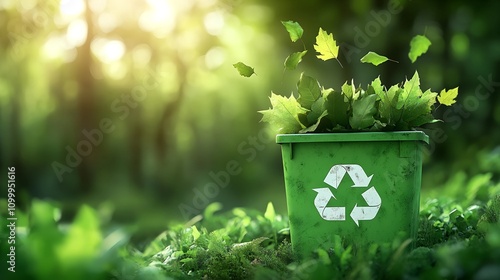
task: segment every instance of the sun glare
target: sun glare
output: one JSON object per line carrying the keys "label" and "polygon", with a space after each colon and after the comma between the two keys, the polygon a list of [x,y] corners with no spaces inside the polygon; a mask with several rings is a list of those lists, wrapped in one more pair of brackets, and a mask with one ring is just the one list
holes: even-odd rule
{"label": "sun glare", "polygon": [[78,47],[82,45],[85,41],[87,36],[87,24],[84,20],[80,19],[79,19],[72,21],[67,28],[66,37],[67,40],[69,45],[73,47]]}
{"label": "sun glare", "polygon": [[138,23],[141,29],[151,32],[158,38],[164,38],[174,29],[176,20],[176,15],[169,1],[159,0],[147,0],[148,7],[147,10],[142,13],[139,19]]}
{"label": "sun glare", "polygon": [[125,53],[126,49],[124,43],[119,40],[111,40],[103,38],[97,38],[92,41],[91,47],[92,51],[96,57],[100,60],[105,63],[111,63],[117,61],[121,59]]}
{"label": "sun glare", "polygon": [[225,23],[224,17],[221,11],[214,11],[214,12],[208,13],[204,18],[204,24],[205,28],[209,34],[214,35],[214,36],[219,35],[223,28]]}
{"label": "sun glare", "polygon": [[85,5],[83,0],[61,0],[59,7],[60,12],[63,17],[67,17],[71,18],[72,17],[76,17],[82,14],[85,10]]}
{"label": "sun glare", "polygon": [[[49,40],[45,46],[46,50],[46,56],[50,58],[63,57],[63,53],[77,48],[83,45],[88,36],[88,24],[85,18],[85,12],[88,7],[92,14],[94,30],[91,46],[93,54],[102,62],[108,64],[121,60],[125,54],[126,48],[120,37],[113,35],[115,30],[125,23],[137,24],[142,31],[150,33],[159,38],[165,38],[170,36],[183,15],[190,13],[195,4],[207,9],[217,4],[217,0],[136,0],[128,2],[117,0],[60,0],[59,5],[59,14],[53,19],[59,28],[65,29],[65,33],[55,36]],[[223,12],[216,10],[200,16],[203,21],[203,26],[208,34],[219,37],[225,25],[225,16]],[[224,52],[216,48],[208,52],[205,57],[206,66],[210,68],[218,68],[224,59]],[[192,47],[197,46],[199,37],[193,31],[174,39]],[[150,51],[139,48],[134,52],[134,61],[139,61],[139,57],[149,60]]]}

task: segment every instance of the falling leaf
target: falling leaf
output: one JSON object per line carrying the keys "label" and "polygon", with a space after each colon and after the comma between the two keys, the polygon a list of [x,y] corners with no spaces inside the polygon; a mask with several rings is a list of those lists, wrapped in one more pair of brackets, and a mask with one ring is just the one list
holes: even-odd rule
{"label": "falling leaf", "polygon": [[318,52],[317,57],[325,61],[333,58],[337,59],[337,60],[341,66],[342,66],[338,60],[337,58],[338,56],[339,46],[337,46],[336,42],[333,37],[331,33],[329,34],[325,31],[320,28],[318,34],[316,38],[316,44],[314,45],[314,49]]}
{"label": "falling leaf", "polygon": [[430,40],[425,36],[423,35],[418,35],[414,37],[413,37],[410,43],[410,50],[408,54],[409,57],[412,63],[414,63],[418,57],[427,52],[428,49],[431,44]]}
{"label": "falling leaf", "polygon": [[443,89],[437,98],[440,104],[447,105],[445,106],[450,106],[455,103],[456,103],[456,100],[455,100],[458,95],[458,87],[448,90]]}
{"label": "falling leaf", "polygon": [[245,77],[249,77],[256,73],[254,71],[254,70],[255,69],[241,62],[239,62],[234,64],[233,63],[233,67],[237,69],[240,75]]}
{"label": "falling leaf", "polygon": [[307,52],[307,49],[306,51],[298,52],[293,53],[287,57],[284,63],[285,69],[290,70],[294,70],[301,61],[303,57]]}
{"label": "falling leaf", "polygon": [[394,62],[398,62],[386,57],[370,51],[364,56],[359,60],[363,63],[370,63],[376,66],[380,65],[380,64],[385,62],[389,60]]}
{"label": "falling leaf", "polygon": [[294,42],[295,42],[302,37],[303,33],[303,29],[300,25],[299,23],[292,21],[281,21],[284,26],[288,32],[290,36],[291,41]]}

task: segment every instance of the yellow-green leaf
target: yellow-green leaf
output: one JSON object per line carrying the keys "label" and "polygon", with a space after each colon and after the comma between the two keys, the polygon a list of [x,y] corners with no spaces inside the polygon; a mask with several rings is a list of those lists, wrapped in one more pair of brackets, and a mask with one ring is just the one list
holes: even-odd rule
{"label": "yellow-green leaf", "polygon": [[386,57],[370,51],[364,56],[359,60],[363,63],[370,63],[376,66],[377,66],[389,60],[394,61],[392,62],[397,62]]}
{"label": "yellow-green leaf", "polygon": [[318,34],[316,38],[316,44],[314,45],[314,49],[318,52],[317,57],[325,61],[334,58],[338,61],[337,57],[338,57],[339,46],[337,46],[336,42],[333,37],[331,33],[329,34],[325,31],[320,28]]}
{"label": "yellow-green leaf", "polygon": [[265,212],[264,215],[265,218],[272,222],[274,222],[276,215],[272,202],[268,202],[268,204]]}
{"label": "yellow-green leaf", "polygon": [[254,70],[255,69],[241,62],[239,62],[234,64],[233,63],[233,67],[237,69],[240,75],[245,77],[249,77],[256,73],[254,71]]}
{"label": "yellow-green leaf", "polygon": [[293,95],[288,98],[272,93],[270,98],[272,109],[264,110],[259,112],[263,114],[262,122],[267,122],[271,125],[272,129],[279,133],[296,133],[306,127],[300,122],[299,115],[304,114],[308,111],[301,107]]}
{"label": "yellow-green leaf", "polygon": [[440,104],[447,105],[445,106],[450,106],[455,103],[456,103],[456,100],[455,100],[458,95],[458,87],[448,90],[443,89],[437,98]]}
{"label": "yellow-green leaf", "polygon": [[195,225],[194,224],[191,228],[192,234],[193,239],[196,241],[201,235],[201,233],[200,233]]}
{"label": "yellow-green leaf", "polygon": [[414,37],[413,37],[410,43],[410,50],[408,54],[409,57],[412,63],[414,63],[418,57],[427,52],[428,49],[431,44],[431,42],[426,36],[422,35],[418,35]]}

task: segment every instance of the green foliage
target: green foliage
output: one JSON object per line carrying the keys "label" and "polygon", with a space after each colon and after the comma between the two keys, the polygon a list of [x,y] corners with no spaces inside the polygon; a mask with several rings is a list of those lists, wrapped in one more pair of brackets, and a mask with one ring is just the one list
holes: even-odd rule
{"label": "green foliage", "polygon": [[[396,238],[393,242],[362,247],[345,243],[341,236],[332,235],[332,247],[326,250],[318,249],[313,257],[299,261],[292,251],[287,218],[276,213],[272,204],[268,204],[264,212],[249,209],[237,208],[221,213],[222,205],[218,203],[210,204],[201,215],[186,224],[175,224],[148,243],[144,249],[139,250],[132,244],[123,246],[128,236],[119,230],[102,230],[98,211],[86,206],[82,207],[71,223],[66,225],[58,221],[59,213],[57,208],[46,202],[34,201],[28,214],[29,224],[20,212],[23,227],[18,229],[16,261],[18,269],[14,275],[1,275],[2,279],[162,279],[347,279],[482,279],[486,275],[496,274],[500,260],[500,183],[493,182],[491,173],[481,174],[468,178],[462,173],[456,173],[439,191],[439,196],[432,192],[425,194],[421,208],[417,241]],[[8,234],[2,224],[1,238]],[[325,95],[336,96],[335,92],[329,90]],[[371,84],[377,92],[378,81]],[[6,249],[6,243],[2,243],[2,250]]]}
{"label": "green foliage", "polygon": [[[128,239],[128,235],[121,230],[113,230],[106,234],[101,231],[98,213],[88,206],[82,206],[71,223],[65,224],[59,222],[60,213],[58,208],[48,202],[33,200],[29,214],[29,222],[17,225],[17,233],[15,246],[16,250],[16,272],[12,273],[4,269],[0,275],[7,274],[0,278],[5,279],[40,279],[44,280],[53,279],[104,279],[110,268],[119,262],[119,251]],[[9,248],[6,242],[2,242],[1,248],[2,254]],[[0,235],[5,235],[3,222]],[[18,209],[15,215],[24,216]],[[1,220],[5,221],[3,215]]]}
{"label": "green foliage", "polygon": [[[490,269],[491,263],[499,263],[500,257],[500,226],[498,219],[500,212],[500,190],[497,186],[485,196],[479,195],[483,189],[492,190],[491,182],[478,184],[473,182],[483,182],[488,176],[479,175],[467,181],[457,181],[453,184],[447,184],[442,191],[454,194],[454,189],[475,188],[475,195],[451,197],[427,198],[421,209],[418,238],[413,244],[410,240],[396,239],[393,243],[375,244],[368,247],[360,247],[355,244],[346,244],[340,236],[332,235],[333,245],[329,250],[317,249],[315,257],[299,261],[291,251],[287,221],[275,213],[273,206],[269,203],[264,214],[257,211],[238,208],[219,215],[210,210],[194,227],[179,226],[171,229],[160,235],[150,246],[161,249],[154,255],[150,249],[143,254],[136,252],[142,259],[146,267],[160,267],[166,275],[177,279],[200,278],[215,279],[398,279],[474,278],[480,276]],[[489,225],[483,231],[477,226],[483,223]],[[216,205],[215,209],[220,209],[220,205]]]}
{"label": "green foliage", "polygon": [[418,57],[427,52],[427,51],[431,44],[431,42],[426,36],[422,35],[416,35],[418,36],[413,37],[411,41],[410,42],[410,50],[408,54],[408,56],[410,59],[412,63],[414,63]]}
{"label": "green foliage", "polygon": [[[386,131],[409,130],[436,121],[432,114],[432,109],[437,102],[436,98],[437,94],[430,90],[422,91],[418,72],[415,72],[412,78],[401,85],[394,85],[388,89],[383,86],[379,76],[372,83],[364,88],[356,87],[353,82],[344,84],[339,92],[331,88],[325,89],[312,77],[302,74],[297,85],[299,97],[296,101],[293,96],[286,98],[273,93],[271,97],[272,109],[261,111],[264,115],[262,121],[269,122],[277,133],[291,133],[353,131]],[[449,103],[448,98],[455,98],[449,95],[443,95],[442,102]]]}
{"label": "green foliage", "polygon": [[[262,121],[269,122],[276,133],[297,133],[355,131],[392,131],[411,130],[426,124],[437,122],[432,113],[434,106],[437,102],[449,106],[454,103],[458,93],[458,87],[451,90],[442,90],[439,96],[430,90],[423,91],[420,87],[420,79],[417,71],[412,78],[402,83],[386,88],[378,77],[367,87],[355,86],[353,80],[350,85],[346,82],[339,91],[330,88],[324,89],[315,78],[302,74],[297,84],[298,97],[296,101],[293,95],[288,99],[272,93],[271,98],[272,109],[260,111],[263,115]],[[332,34],[320,28],[314,46],[318,57],[322,60],[337,59],[339,48]],[[425,52],[430,45],[430,41],[424,36],[419,35],[412,39],[410,54],[412,61]],[[395,61],[371,51],[361,58],[362,63],[370,63],[377,66],[388,60]],[[282,22],[294,42],[302,36],[303,30],[297,22]],[[294,70],[308,50],[302,52],[293,53],[284,61],[285,69]]]}

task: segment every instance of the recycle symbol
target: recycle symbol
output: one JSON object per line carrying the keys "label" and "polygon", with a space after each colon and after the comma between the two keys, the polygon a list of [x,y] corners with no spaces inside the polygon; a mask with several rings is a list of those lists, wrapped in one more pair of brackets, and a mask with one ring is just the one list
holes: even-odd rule
{"label": "recycle symbol", "polygon": [[[330,170],[324,180],[325,183],[336,189],[338,188],[345,174],[348,174],[354,183],[353,188],[364,188],[368,187],[373,176],[373,175],[368,177],[361,166],[354,164],[343,164],[339,165],[334,165]],[[326,207],[331,198],[337,199],[329,188],[317,188],[312,189],[318,193],[314,201],[314,204],[320,215],[324,220],[335,221],[344,221],[346,218],[346,211],[345,207]],[[362,195],[368,206],[360,206],[356,203],[350,215],[350,216],[359,228],[359,220],[371,220],[375,218],[381,206],[382,201],[374,186],[362,193]]]}

